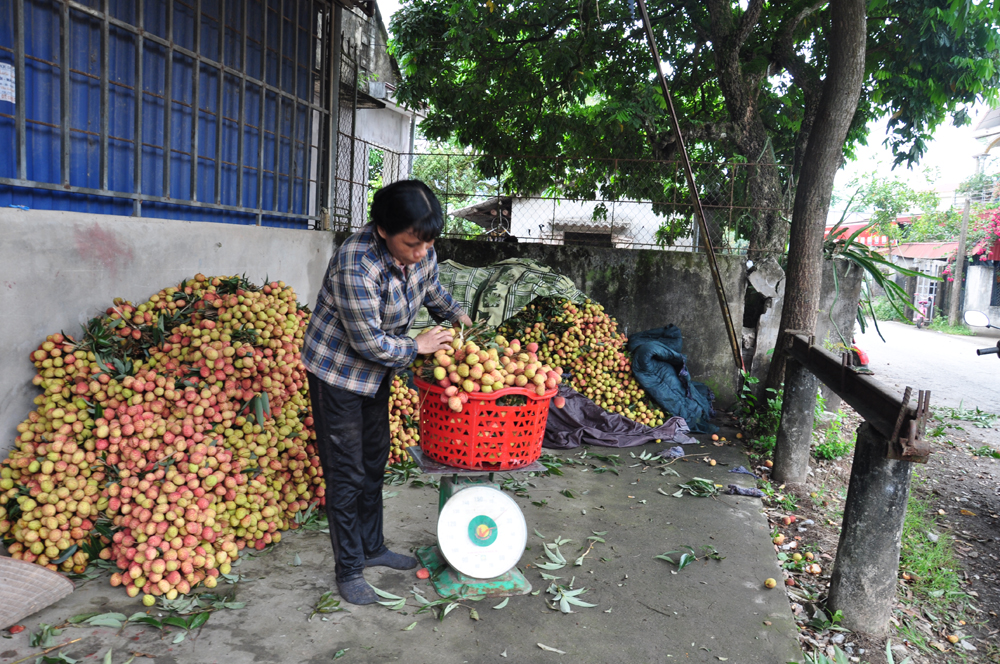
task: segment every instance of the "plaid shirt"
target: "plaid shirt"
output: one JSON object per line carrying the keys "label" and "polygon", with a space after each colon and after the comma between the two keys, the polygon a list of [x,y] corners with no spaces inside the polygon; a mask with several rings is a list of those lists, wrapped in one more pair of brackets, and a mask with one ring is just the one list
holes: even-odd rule
{"label": "plaid shirt", "polygon": [[421,261],[407,268],[406,273],[398,266],[372,224],[368,224],[345,241],[330,261],[318,299],[305,335],[302,362],[309,371],[330,385],[366,396],[374,396],[388,369],[402,369],[417,358],[417,343],[407,335],[421,305],[425,305],[436,320],[456,321],[464,312],[439,282],[436,253],[432,247]]}

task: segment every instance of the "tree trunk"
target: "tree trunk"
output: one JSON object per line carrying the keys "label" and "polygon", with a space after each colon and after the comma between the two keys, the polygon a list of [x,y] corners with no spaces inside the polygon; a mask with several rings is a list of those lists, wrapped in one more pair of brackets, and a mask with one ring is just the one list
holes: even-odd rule
{"label": "tree trunk", "polygon": [[[841,163],[843,144],[858,104],[864,72],[866,37],[866,4],[864,0],[834,0],[831,4],[831,26],[827,41],[830,51],[828,70],[817,115],[809,140],[802,173],[796,191],[786,273],[786,288],[777,346],[768,376],[767,386],[778,389],[782,383],[787,346],[786,329],[804,330],[810,333],[815,329],[822,278],[822,242],[835,175]],[[809,395],[804,385],[786,386],[786,397],[783,402],[782,415],[795,411],[798,419],[811,418],[815,402],[815,387]],[[792,440],[779,429],[777,446],[810,446],[811,425],[803,439]],[[804,482],[805,475],[796,469],[794,478],[785,472],[785,482]],[[785,453],[779,456],[790,458],[797,455]],[[776,467],[776,474],[783,474],[782,469]]]}
{"label": "tree trunk", "polygon": [[762,81],[762,76],[747,74],[741,66],[740,51],[756,19],[751,20],[745,15],[737,21],[730,3],[719,0],[711,0],[706,3],[711,19],[710,28],[719,86],[723,94],[733,133],[732,139],[741,154],[747,158],[748,199],[757,216],[753,223],[749,239],[748,258],[756,262],[769,255],[777,258],[783,253],[788,231],[787,224],[780,213],[782,206],[782,183],[769,142],[769,137],[758,107],[756,92]]}

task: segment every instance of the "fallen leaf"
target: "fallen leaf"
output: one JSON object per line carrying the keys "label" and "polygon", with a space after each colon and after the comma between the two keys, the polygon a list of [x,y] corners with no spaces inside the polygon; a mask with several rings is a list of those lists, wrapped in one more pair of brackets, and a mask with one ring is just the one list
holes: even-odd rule
{"label": "fallen leaf", "polygon": [[550,647],[546,645],[541,643],[537,643],[536,645],[543,650],[553,652],[559,654],[566,654],[565,651]]}
{"label": "fallen leaf", "polygon": [[493,607],[492,608],[496,610],[501,609],[502,609],[507,605],[509,601],[509,597],[505,598],[504,598],[502,602],[501,602],[497,605]]}
{"label": "fallen leaf", "polygon": [[507,656],[507,650],[505,649],[501,654],[500,652],[500,656],[506,658]]}
{"label": "fallen leaf", "polygon": [[960,513],[961,515],[970,516],[975,516],[977,515],[973,512],[969,510],[965,509],[960,509]]}
{"label": "fallen leaf", "polygon": [[414,622],[409,625],[401,630],[402,631],[410,631],[414,629],[414,628],[417,624],[417,622]]}

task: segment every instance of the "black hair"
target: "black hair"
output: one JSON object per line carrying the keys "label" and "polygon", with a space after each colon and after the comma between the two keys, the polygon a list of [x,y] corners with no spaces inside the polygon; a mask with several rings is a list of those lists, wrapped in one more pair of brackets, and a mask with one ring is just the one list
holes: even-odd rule
{"label": "black hair", "polygon": [[424,182],[417,180],[399,180],[375,191],[371,208],[371,221],[389,236],[410,230],[425,243],[438,237],[443,230],[444,224],[441,206],[436,196]]}

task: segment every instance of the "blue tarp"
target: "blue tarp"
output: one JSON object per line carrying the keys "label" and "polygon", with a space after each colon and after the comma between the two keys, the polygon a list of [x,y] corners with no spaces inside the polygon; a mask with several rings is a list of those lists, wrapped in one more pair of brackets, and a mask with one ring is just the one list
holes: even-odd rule
{"label": "blue tarp", "polygon": [[632,354],[632,371],[638,381],[653,400],[670,414],[684,419],[693,433],[715,433],[719,428],[709,423],[714,414],[712,406],[714,395],[708,386],[692,380],[686,366],[686,358],[682,353],[682,337],[680,329],[674,325],[653,329],[630,336],[627,346]]}

